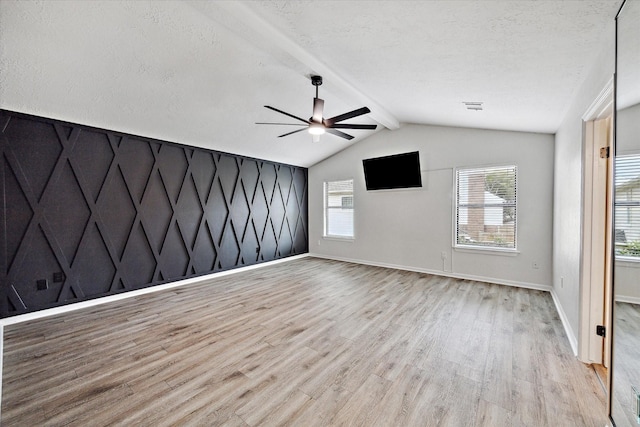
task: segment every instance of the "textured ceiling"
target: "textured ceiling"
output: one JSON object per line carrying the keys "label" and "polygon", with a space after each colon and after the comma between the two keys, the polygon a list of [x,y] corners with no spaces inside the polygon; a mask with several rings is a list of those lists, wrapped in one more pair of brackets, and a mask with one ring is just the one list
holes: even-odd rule
{"label": "textured ceiling", "polygon": [[[610,32],[620,0],[582,1],[328,1],[174,2],[62,1],[22,2],[0,1],[0,107],[8,109],[308,167],[372,133],[368,131],[351,131],[356,139],[350,142],[327,134],[316,144],[306,132],[280,139],[276,136],[293,128],[255,125],[258,121],[289,121],[262,106],[268,104],[302,117],[310,117],[314,90],[307,77],[311,74],[323,74],[326,83],[320,87],[320,97],[325,99],[325,116],[331,116],[366,105],[373,111],[368,117],[351,120],[360,123],[377,123],[394,130],[401,122],[555,133],[572,98]],[[467,111],[463,101],[483,101],[484,111]]]}

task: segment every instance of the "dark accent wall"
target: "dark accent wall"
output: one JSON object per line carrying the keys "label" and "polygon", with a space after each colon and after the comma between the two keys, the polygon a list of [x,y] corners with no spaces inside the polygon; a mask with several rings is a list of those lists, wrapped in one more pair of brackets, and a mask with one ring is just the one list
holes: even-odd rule
{"label": "dark accent wall", "polygon": [[2,206],[0,221],[0,318],[155,285],[308,252],[307,169],[43,118],[0,110],[0,166]]}

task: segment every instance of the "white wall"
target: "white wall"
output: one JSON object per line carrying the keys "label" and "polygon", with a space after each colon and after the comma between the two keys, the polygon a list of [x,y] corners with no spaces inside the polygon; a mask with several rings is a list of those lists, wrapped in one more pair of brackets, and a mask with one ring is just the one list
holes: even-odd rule
{"label": "white wall", "polygon": [[[552,275],[552,229],[553,135],[415,125],[405,125],[396,131],[384,130],[309,168],[309,220],[310,254],[382,265],[395,266],[422,271],[549,289]],[[454,167],[462,166],[503,165],[516,163],[518,171],[518,256],[509,256],[487,253],[452,250]],[[418,150],[420,152],[423,188],[392,191],[366,191],[362,166],[362,159]],[[355,240],[351,242],[323,239],[323,181],[354,178]],[[538,269],[531,268],[534,262],[538,264]],[[447,255],[444,261],[441,256],[443,252]]]}
{"label": "white wall", "polygon": [[599,55],[588,75],[571,102],[555,138],[555,145],[553,235],[553,290],[570,329],[569,333],[577,336],[579,323],[580,301],[580,267],[581,245],[582,189],[583,166],[582,161],[583,137],[583,126],[582,117],[613,75],[615,62],[614,25],[613,19],[610,27],[605,33],[608,37],[603,42]]}
{"label": "white wall", "polygon": [[[640,154],[640,103],[620,111],[616,118],[616,155],[635,154]],[[640,262],[628,262],[617,260],[615,264],[614,279],[614,288],[617,300],[632,302],[640,304]]]}
{"label": "white wall", "polygon": [[636,261],[621,261],[617,260],[615,264],[614,277],[615,298],[619,301],[627,302],[631,302],[636,304],[640,304],[640,263]]}
{"label": "white wall", "polygon": [[619,111],[616,118],[616,155],[635,154],[640,153],[640,103],[639,103]]}

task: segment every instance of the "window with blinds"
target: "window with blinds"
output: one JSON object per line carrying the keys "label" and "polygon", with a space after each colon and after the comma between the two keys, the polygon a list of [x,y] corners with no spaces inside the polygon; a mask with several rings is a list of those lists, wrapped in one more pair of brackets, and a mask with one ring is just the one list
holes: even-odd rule
{"label": "window with blinds", "polygon": [[330,181],[324,183],[324,204],[325,208],[324,223],[324,237],[354,238],[354,209],[353,186],[353,180],[343,180],[341,181]]}
{"label": "window with blinds", "polygon": [[628,257],[640,260],[640,154],[636,155],[620,156],[615,158],[615,191],[614,214],[615,240],[615,252],[617,257]]}
{"label": "window with blinds", "polygon": [[516,166],[504,166],[502,167],[468,168],[457,168],[456,173],[455,247],[478,247],[487,248],[516,249],[516,220],[517,170]]}

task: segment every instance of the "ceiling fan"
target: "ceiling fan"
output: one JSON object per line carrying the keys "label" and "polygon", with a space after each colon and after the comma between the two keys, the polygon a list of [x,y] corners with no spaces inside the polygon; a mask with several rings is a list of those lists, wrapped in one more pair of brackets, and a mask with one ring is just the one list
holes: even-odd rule
{"label": "ceiling fan", "polygon": [[323,117],[324,100],[318,97],[318,88],[323,82],[322,77],[314,75],[310,77],[312,85],[316,87],[316,94],[313,105],[313,115],[307,120],[270,106],[264,105],[267,108],[302,122],[301,124],[295,123],[279,123],[259,122],[255,124],[276,125],[301,126],[303,128],[277,136],[280,138],[300,132],[306,129],[313,137],[314,142],[318,141],[320,136],[326,132],[340,137],[349,140],[353,139],[353,136],[343,132],[337,129],[371,130],[375,130],[378,125],[360,124],[345,124],[340,122],[369,113],[369,108],[364,107],[327,119]]}

